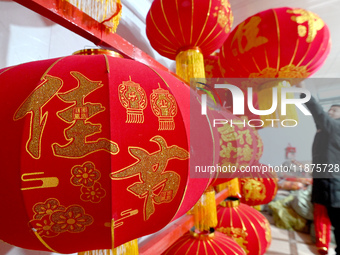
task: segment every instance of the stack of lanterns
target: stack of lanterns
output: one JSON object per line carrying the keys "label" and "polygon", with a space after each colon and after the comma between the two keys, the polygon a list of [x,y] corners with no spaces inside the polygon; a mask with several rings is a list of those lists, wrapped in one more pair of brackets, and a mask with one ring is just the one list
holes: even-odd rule
{"label": "stack of lanterns", "polygon": [[[235,193],[241,192],[243,204],[231,197],[216,209],[214,189],[210,188],[237,176],[231,176],[213,181],[209,178],[194,179],[189,176],[189,154],[202,159],[211,147],[217,151],[208,157],[222,167],[262,166],[258,162],[264,149],[257,131],[249,127],[222,125],[212,136],[211,144],[201,151],[192,151],[189,145],[191,88],[168,73],[102,50],[85,52],[95,56],[73,56],[29,63],[0,70],[0,81],[3,86],[0,100],[7,106],[2,111],[2,145],[0,152],[5,171],[0,181],[0,192],[12,195],[0,197],[0,202],[6,210],[0,210],[0,219],[4,224],[0,231],[0,239],[23,248],[66,253],[93,254],[119,252],[117,248],[122,245],[133,254],[138,254],[137,238],[157,231],[192,208],[195,215],[195,229],[186,234],[167,250],[165,254],[183,254],[193,251],[199,254],[208,254],[211,250],[217,254],[263,254],[271,242],[269,224],[263,215],[248,206],[267,203],[276,195],[277,184],[273,175],[236,179]],[[151,44],[161,55],[176,60],[176,73],[189,84],[191,78],[206,78],[203,58],[212,65],[209,75],[221,75],[212,71],[219,66],[223,77],[251,78],[238,85],[244,90],[246,86],[254,88],[260,98],[271,98],[273,87],[295,82],[292,78],[307,78],[323,64],[330,49],[329,29],[318,16],[304,9],[284,8],[272,9],[253,15],[237,26],[229,36],[233,20],[230,3],[226,0],[199,1],[173,0],[154,0],[146,19],[147,35]],[[121,14],[121,3],[104,1],[101,11],[87,13],[114,32]],[[220,114],[236,121],[242,121],[228,112],[220,113],[210,109],[210,117]],[[86,11],[86,0],[65,0]],[[267,101],[259,99],[260,108],[271,108]],[[209,54],[221,47],[219,56]],[[290,116],[296,117],[292,108]],[[211,124],[208,116],[206,126]],[[269,81],[261,78],[275,78]]]}

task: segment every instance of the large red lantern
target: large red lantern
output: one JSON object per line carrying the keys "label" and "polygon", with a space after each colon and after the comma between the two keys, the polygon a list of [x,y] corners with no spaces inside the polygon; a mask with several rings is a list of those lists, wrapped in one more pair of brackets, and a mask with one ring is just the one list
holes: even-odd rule
{"label": "large red lantern", "polygon": [[221,233],[217,232],[209,232],[201,233],[193,231],[189,231],[180,238],[162,254],[165,255],[170,255],[174,254],[178,255],[193,254],[202,255],[217,254],[215,255],[223,254],[244,255],[246,254],[242,248],[232,239]]}
{"label": "large red lantern", "polygon": [[[331,43],[329,30],[327,26],[320,17],[314,13],[300,8],[293,8],[283,7],[281,8],[270,9],[258,13],[248,18],[237,26],[232,32],[223,45],[220,51],[220,62],[224,77],[235,78],[251,78],[238,85],[245,87],[253,87],[256,92],[258,92],[260,108],[266,110],[271,108],[272,87],[289,87],[291,83],[299,81],[310,76],[318,70],[324,62],[330,50]],[[287,117],[291,113],[291,117],[296,117],[294,112],[295,108],[287,108]],[[274,111],[272,118],[275,118],[276,114]],[[301,78],[294,81],[293,78]]]}
{"label": "large red lantern", "polygon": [[233,20],[232,14],[228,0],[219,0],[205,1],[195,0],[191,1],[183,0],[154,0],[146,18],[146,34],[153,48],[162,55],[170,59],[176,60],[176,71],[178,75],[188,82],[190,82],[190,78],[204,78],[204,64],[203,55],[209,55],[220,47],[229,34]]}
{"label": "large red lantern", "polygon": [[278,188],[278,184],[277,177],[276,173],[270,170],[269,166],[257,162],[250,167],[252,170],[252,177],[246,178],[239,178],[240,192],[241,197],[239,202],[252,206],[266,204],[272,201],[275,197],[277,193]]}
{"label": "large red lantern", "polygon": [[3,168],[0,184],[1,221],[0,238],[6,242],[23,248],[68,253],[99,249],[109,249],[158,230],[186,212],[194,205],[208,185],[209,179],[189,179],[189,147],[188,143],[189,125],[189,88],[170,74],[131,60],[102,55],[90,56],[73,56],[29,63],[0,70],[1,92],[0,97],[5,106],[2,111],[1,139],[2,143],[0,150]]}
{"label": "large red lantern", "polygon": [[259,212],[250,206],[240,203],[238,199],[234,198],[229,198],[221,203],[217,210],[218,223],[216,230],[223,233],[232,238],[244,249],[247,255],[263,255],[271,242],[271,234],[270,225],[267,219]]}

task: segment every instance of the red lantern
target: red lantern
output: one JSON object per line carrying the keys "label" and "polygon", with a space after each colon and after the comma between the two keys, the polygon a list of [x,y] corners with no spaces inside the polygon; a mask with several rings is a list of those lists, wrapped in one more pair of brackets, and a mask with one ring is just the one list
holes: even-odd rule
{"label": "red lantern", "polygon": [[[219,141],[220,148],[219,153],[219,161],[218,163],[221,168],[221,173],[228,173],[229,181],[231,179],[236,178],[240,176],[240,169],[248,166],[252,164],[255,160],[257,148],[257,139],[253,129],[246,125],[246,121],[236,117],[230,113],[227,115],[229,121],[227,124],[221,125],[216,125],[217,130],[220,136]],[[223,174],[216,174],[218,178],[212,181],[211,185],[217,185],[224,182],[228,181],[228,179],[223,178]],[[226,115],[229,112],[225,111]]]}
{"label": "red lantern", "polygon": [[[312,12],[303,9],[282,7],[268,10],[260,12],[248,18],[237,26],[232,32],[223,45],[220,51],[220,62],[224,77],[237,78],[252,78],[245,81],[241,86],[248,87],[253,87],[258,92],[260,108],[266,110],[271,108],[272,87],[277,86],[282,87],[289,86],[289,82],[293,83],[310,76],[318,70],[324,62],[330,50],[331,43],[329,29],[322,19]],[[291,110],[292,115],[295,108],[288,108],[287,116]],[[275,80],[258,78],[276,78]],[[301,78],[295,82],[292,78]]]}
{"label": "red lantern", "polygon": [[278,188],[277,177],[276,173],[271,171],[268,166],[257,162],[251,166],[252,172],[253,177],[249,178],[239,178],[240,192],[241,195],[240,202],[252,206],[266,204],[272,201],[275,197],[277,193]]}
{"label": "red lantern", "polygon": [[185,234],[180,238],[170,247],[162,255],[169,255],[174,254],[178,255],[193,254],[202,255],[215,254],[217,255],[222,254],[245,255],[244,251],[235,241],[223,234],[218,232],[206,233],[198,233],[191,231]]}
{"label": "red lantern", "polygon": [[146,18],[146,34],[153,48],[162,55],[173,60],[176,59],[177,66],[176,67],[177,74],[188,82],[190,82],[190,78],[204,78],[204,64],[203,55],[207,56],[213,52],[221,46],[228,35],[233,21],[233,17],[228,0],[219,0],[205,1],[195,0],[191,1],[181,0],[154,0]]}
{"label": "red lantern", "polygon": [[244,204],[240,204],[238,199],[234,198],[229,198],[220,204],[217,210],[218,223],[216,230],[223,233],[232,238],[245,250],[247,255],[264,254],[271,242],[271,234],[269,222],[260,212],[249,206]]}
{"label": "red lantern", "polygon": [[207,186],[210,179],[190,179],[188,175],[189,164],[188,160],[189,152],[188,140],[189,128],[189,88],[170,74],[154,69],[135,61],[103,55],[90,56],[73,56],[29,63],[0,70],[0,80],[2,87],[0,98],[5,106],[2,110],[1,143],[0,152],[4,171],[0,182],[1,223],[0,239],[22,248],[69,253],[88,250],[107,249],[118,246],[141,236],[155,232],[186,212],[194,205]]}

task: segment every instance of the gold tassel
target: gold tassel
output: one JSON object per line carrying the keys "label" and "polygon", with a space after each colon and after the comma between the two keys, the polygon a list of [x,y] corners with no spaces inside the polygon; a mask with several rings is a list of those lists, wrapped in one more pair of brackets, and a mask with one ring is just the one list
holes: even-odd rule
{"label": "gold tassel", "polygon": [[128,242],[115,248],[111,249],[96,250],[83,252],[78,252],[78,255],[137,255],[139,254],[138,245],[138,240],[136,239],[133,240]]}
{"label": "gold tassel", "polygon": [[[280,122],[286,119],[292,119],[298,122],[298,117],[295,105],[289,104],[286,107],[286,115],[281,115],[281,88],[286,87],[290,87],[290,83],[288,81],[276,80],[264,84],[257,90],[259,106],[260,110],[267,110],[271,108],[272,104],[273,91],[273,87],[277,88],[277,102],[278,102],[276,111],[269,115],[262,115],[260,116],[264,123],[263,128],[268,126],[272,127],[279,127],[278,121],[266,121],[266,119],[279,119]],[[295,97],[291,92],[286,94],[287,99],[292,99]]]}
{"label": "gold tassel", "polygon": [[189,83],[191,78],[205,78],[204,58],[202,53],[200,52],[199,48],[194,48],[196,49],[190,49],[181,51],[177,54],[176,59],[176,74],[182,78]]}
{"label": "gold tassel", "polygon": [[240,195],[240,191],[239,180],[238,178],[235,178],[231,180],[226,183],[226,184],[228,191],[228,196],[231,197],[237,197],[237,199]]}
{"label": "gold tassel", "polygon": [[65,0],[73,5],[100,23],[103,23],[110,32],[116,32],[117,27],[122,14],[122,9],[121,0],[107,0],[103,1],[97,0]]}
{"label": "gold tassel", "polygon": [[111,251],[112,253],[112,250],[110,249],[106,249],[102,250],[95,250],[82,252],[78,252],[78,255],[112,255]]}
{"label": "gold tassel", "polygon": [[252,206],[252,207],[258,211],[261,211],[261,205],[256,205]]}
{"label": "gold tassel", "polygon": [[133,240],[128,242],[113,249],[112,251],[112,255],[137,255],[139,254],[138,245],[138,240],[136,239]]}
{"label": "gold tassel", "polygon": [[216,209],[215,192],[213,188],[212,187],[208,187],[199,200],[195,205],[193,209],[194,219],[194,223],[195,229],[199,230],[200,231],[209,231],[210,228],[212,228],[216,227],[217,223],[217,213]]}
{"label": "gold tassel", "polygon": [[215,186],[215,188],[216,192],[220,192],[223,191],[223,190],[228,188],[228,183],[226,182],[224,183],[222,183]]}

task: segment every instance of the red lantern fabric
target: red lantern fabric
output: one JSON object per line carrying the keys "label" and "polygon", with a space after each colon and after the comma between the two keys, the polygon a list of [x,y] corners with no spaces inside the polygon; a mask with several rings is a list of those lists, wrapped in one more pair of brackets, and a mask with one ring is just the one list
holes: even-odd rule
{"label": "red lantern fabric", "polygon": [[242,248],[232,239],[223,234],[218,232],[208,233],[203,233],[187,232],[162,254],[165,255],[180,255],[191,254],[204,255],[217,254],[215,255],[223,254],[244,255],[246,254]]}
{"label": "red lantern fabric", "polygon": [[253,255],[264,254],[271,242],[271,234],[270,225],[267,219],[259,212],[255,209],[247,205],[240,203],[237,199],[223,201],[219,207],[218,205],[217,212],[218,223],[216,230],[223,233],[232,238],[245,250],[246,254]]}
{"label": "red lantern fabric", "polygon": [[4,171],[0,183],[0,202],[3,208],[0,212],[0,239],[22,248],[68,253],[99,249],[111,249],[113,239],[115,247],[134,239],[157,231],[189,210],[196,202],[208,184],[209,179],[189,179],[189,147],[188,143],[189,127],[189,88],[171,75],[163,71],[154,69],[135,61],[101,55],[93,56],[73,56],[29,63],[0,70],[1,91],[0,98],[5,105],[2,109],[1,144],[0,152]]}
{"label": "red lantern fabric", "polygon": [[146,34],[153,48],[159,52],[159,54],[171,59],[175,59],[178,53],[182,50],[194,47],[199,47],[199,50],[205,55],[209,55],[217,49],[221,47],[224,41],[228,37],[233,20],[230,4],[228,0],[221,1],[221,0],[204,1],[196,0],[191,1],[181,0],[154,0],[146,18]]}
{"label": "red lantern fabric", "polygon": [[313,204],[314,208],[313,214],[314,216],[314,223],[316,242],[316,246],[318,250],[319,254],[328,254],[329,242],[330,244],[331,236],[331,223],[328,215],[327,208],[323,205],[316,203]]}
{"label": "red lantern fabric", "polygon": [[231,179],[236,178],[240,176],[240,169],[249,166],[255,162],[257,147],[257,139],[253,129],[246,125],[246,121],[241,119],[234,116],[228,111],[224,111],[226,115],[229,122],[223,125],[216,125],[216,128],[219,134],[219,159],[218,163],[223,173],[228,173],[229,179],[223,178],[223,174],[217,174],[217,179],[213,180],[211,184],[214,186],[225,182]]}
{"label": "red lantern fabric", "polygon": [[224,77],[239,78],[306,78],[310,76],[318,70],[324,62],[330,50],[331,43],[329,29],[322,19],[314,13],[303,9],[297,8],[282,7],[282,8],[269,9],[258,13],[248,18],[237,26],[231,33],[223,45],[220,52],[220,60],[223,71]]}
{"label": "red lantern fabric", "polygon": [[252,206],[266,204],[272,201],[275,197],[277,193],[278,188],[278,184],[277,177],[276,173],[271,171],[268,166],[257,162],[250,167],[254,170],[251,175],[254,177],[243,178],[239,178],[240,192],[241,195],[240,202]]}
{"label": "red lantern fabric", "polygon": [[207,78],[218,78],[222,77],[221,68],[220,70],[219,62],[219,58],[218,53],[214,53],[210,55],[204,57],[205,76]]}

